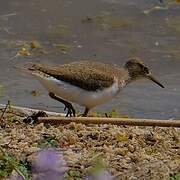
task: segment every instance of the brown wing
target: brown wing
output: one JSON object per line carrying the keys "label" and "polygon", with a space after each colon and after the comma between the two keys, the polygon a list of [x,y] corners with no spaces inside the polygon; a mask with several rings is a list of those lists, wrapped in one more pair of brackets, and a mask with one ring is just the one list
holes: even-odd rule
{"label": "brown wing", "polygon": [[91,91],[101,90],[108,87],[112,85],[114,81],[114,76],[116,76],[118,69],[114,66],[107,64],[100,63],[96,62],[83,61],[81,62],[76,62],[68,64],[61,65],[56,67],[51,67],[38,64],[34,65],[34,68],[59,80],[67,82],[71,84],[79,87],[86,90]]}

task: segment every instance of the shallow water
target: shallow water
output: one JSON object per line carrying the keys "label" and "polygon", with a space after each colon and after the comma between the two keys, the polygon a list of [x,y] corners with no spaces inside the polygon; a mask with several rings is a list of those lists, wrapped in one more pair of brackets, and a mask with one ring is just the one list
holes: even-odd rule
{"label": "shallow water", "polygon": [[[121,92],[118,97],[109,103],[97,107],[94,111],[109,111],[116,108],[123,115],[128,115],[133,117],[148,118],[159,118],[163,119],[176,118],[180,118],[180,22],[180,5],[171,5],[170,9],[155,10],[145,15],[143,11],[150,9],[155,6],[165,7],[156,0],[128,0],[124,1],[114,0],[93,0],[89,1],[79,0],[74,1],[62,0],[33,0],[29,1],[15,0],[1,1],[0,12],[0,85],[3,87],[3,94],[1,91],[1,103],[6,103],[9,98],[15,105],[45,109],[63,112],[63,106],[48,97],[45,89],[35,80],[30,76],[24,74],[17,69],[14,65],[22,65],[28,62],[39,62],[51,64],[61,64],[83,59],[87,59],[123,65],[130,57],[141,57],[151,68],[153,73],[166,88],[163,89],[147,80],[143,80],[132,83]],[[34,40],[38,41],[42,48],[49,54],[34,54],[30,56],[15,56],[20,48],[19,44],[23,42],[29,42]],[[35,97],[31,95],[31,90],[36,90],[41,94]],[[67,46],[63,52],[62,44]],[[61,48],[56,47],[61,43]]]}

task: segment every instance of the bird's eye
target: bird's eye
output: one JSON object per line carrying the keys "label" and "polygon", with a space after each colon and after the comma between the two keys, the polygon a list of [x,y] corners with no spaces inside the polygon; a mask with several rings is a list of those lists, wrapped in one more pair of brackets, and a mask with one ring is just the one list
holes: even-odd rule
{"label": "bird's eye", "polygon": [[148,74],[149,72],[149,70],[146,66],[145,68],[144,66],[143,71]]}

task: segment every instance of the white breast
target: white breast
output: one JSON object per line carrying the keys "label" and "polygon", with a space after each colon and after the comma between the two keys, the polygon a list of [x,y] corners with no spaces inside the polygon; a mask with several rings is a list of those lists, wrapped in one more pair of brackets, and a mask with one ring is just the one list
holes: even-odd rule
{"label": "white breast", "polygon": [[35,73],[33,73],[36,77],[41,83],[44,87],[48,89],[49,92],[53,92],[54,93],[58,96],[67,101],[76,103],[82,106],[84,106],[88,108],[92,108],[96,106],[104,103],[110,100],[116,96],[120,90],[124,85],[123,81],[121,84],[121,86],[119,86],[118,79],[115,78],[114,83],[109,87],[102,90],[94,91],[88,91],[70,84],[63,81],[57,80],[57,79],[50,76],[49,77],[45,77]]}

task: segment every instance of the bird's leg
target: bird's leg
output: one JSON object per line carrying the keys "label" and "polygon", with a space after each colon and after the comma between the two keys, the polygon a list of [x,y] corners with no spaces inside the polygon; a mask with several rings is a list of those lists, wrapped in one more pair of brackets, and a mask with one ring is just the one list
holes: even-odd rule
{"label": "bird's leg", "polygon": [[53,99],[54,99],[64,104],[65,106],[64,110],[66,110],[67,107],[68,111],[66,115],[67,118],[70,114],[70,117],[73,116],[75,117],[75,110],[71,103],[68,102],[55,95],[53,92],[49,92],[49,96]]}
{"label": "bird's leg", "polygon": [[87,115],[89,111],[89,110],[86,106],[84,113],[83,112],[82,117],[87,117]]}

